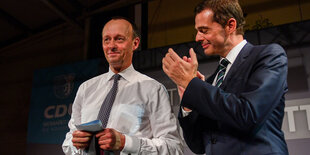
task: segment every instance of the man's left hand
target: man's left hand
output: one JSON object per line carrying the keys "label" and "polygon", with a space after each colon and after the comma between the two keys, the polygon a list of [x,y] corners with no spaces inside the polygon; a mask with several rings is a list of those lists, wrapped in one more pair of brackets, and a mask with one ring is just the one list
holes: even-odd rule
{"label": "man's left hand", "polygon": [[102,131],[96,134],[96,136],[98,139],[98,143],[101,149],[106,150],[120,151],[124,148],[125,144],[125,136],[119,132],[115,130],[110,128],[107,128]]}
{"label": "man's left hand", "polygon": [[196,55],[193,49],[191,48],[189,52],[190,56],[190,58],[185,57],[184,56],[182,60],[171,48],[168,51],[168,52],[162,61],[163,65],[163,67],[162,65],[163,70],[175,84],[184,88],[186,88],[189,83],[193,78],[197,76],[197,72],[198,64]]}

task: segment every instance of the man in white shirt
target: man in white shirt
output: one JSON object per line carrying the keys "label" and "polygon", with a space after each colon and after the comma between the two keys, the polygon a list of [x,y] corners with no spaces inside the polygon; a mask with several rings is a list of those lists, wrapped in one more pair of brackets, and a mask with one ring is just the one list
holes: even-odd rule
{"label": "man in white shirt", "polygon": [[[139,45],[140,39],[137,34],[136,26],[128,20],[121,17],[117,17],[107,22],[102,31],[102,44],[105,56],[109,64],[109,72],[93,78],[83,83],[78,90],[72,109],[72,115],[68,125],[70,129],[63,144],[63,150],[65,154],[96,154],[96,147],[90,143],[92,136],[96,136],[100,149],[111,151],[117,154],[162,154],[183,154],[182,142],[178,130],[176,119],[173,114],[166,89],[163,85],[151,78],[136,71],[132,65],[132,61],[133,51],[137,49]],[[96,120],[101,106],[113,84],[112,76],[116,74],[120,75],[116,96],[108,119],[107,128],[94,135],[88,132],[76,130],[75,125],[84,123]]]}

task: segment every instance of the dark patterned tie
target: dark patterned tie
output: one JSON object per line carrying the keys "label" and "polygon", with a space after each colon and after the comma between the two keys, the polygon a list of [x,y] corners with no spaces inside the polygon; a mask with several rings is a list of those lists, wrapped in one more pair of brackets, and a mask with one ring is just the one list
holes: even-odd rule
{"label": "dark patterned tie", "polygon": [[219,69],[217,77],[215,86],[220,87],[223,81],[225,73],[227,66],[229,63],[229,61],[228,60],[224,58],[224,59],[221,60],[219,64]]}
{"label": "dark patterned tie", "polygon": [[[106,129],[107,124],[110,114],[111,109],[113,105],[117,92],[118,84],[118,80],[120,79],[120,75],[119,74],[115,74],[113,77],[114,81],[113,85],[106,97],[102,105],[98,114],[97,119],[101,120],[104,129],[105,127]],[[100,151],[100,155],[110,155],[114,153],[111,151],[105,151],[101,149],[100,150],[98,153],[98,151],[96,147],[97,153],[98,154],[99,154]],[[96,141],[98,141],[97,139]],[[99,148],[99,145],[98,146]]]}
{"label": "dark patterned tie", "polygon": [[109,118],[110,112],[117,93],[118,81],[120,79],[120,75],[119,74],[115,74],[113,77],[114,81],[113,85],[106,97],[101,107],[97,117],[98,120],[101,120],[103,126],[105,129]]}

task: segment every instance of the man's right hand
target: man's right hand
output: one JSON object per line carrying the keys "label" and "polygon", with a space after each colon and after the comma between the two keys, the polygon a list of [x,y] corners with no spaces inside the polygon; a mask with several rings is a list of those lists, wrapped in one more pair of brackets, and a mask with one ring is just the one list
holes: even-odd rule
{"label": "man's right hand", "polygon": [[185,57],[181,58],[180,58],[176,52],[171,48],[169,48],[168,51],[165,56],[162,60],[162,66],[163,70],[170,79],[177,85],[182,87],[186,89],[187,86],[190,81],[197,76],[197,73],[198,63],[196,55],[192,47],[189,51],[190,58]]}
{"label": "man's right hand", "polygon": [[74,146],[78,149],[83,149],[89,146],[90,141],[92,136],[92,134],[88,132],[76,130],[76,131],[73,132],[72,136],[73,136],[72,140],[73,146]]}

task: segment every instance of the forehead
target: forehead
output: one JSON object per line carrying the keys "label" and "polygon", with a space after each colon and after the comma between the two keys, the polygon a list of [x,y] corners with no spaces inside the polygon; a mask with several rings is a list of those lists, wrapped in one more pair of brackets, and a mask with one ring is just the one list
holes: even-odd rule
{"label": "forehead", "polygon": [[195,20],[195,26],[196,30],[197,28],[207,26],[213,22],[213,15],[214,15],[213,11],[209,9],[206,9],[196,15]]}
{"label": "forehead", "polygon": [[118,35],[130,36],[131,32],[132,32],[132,28],[129,22],[125,20],[121,19],[115,19],[117,20],[112,19],[105,25],[102,31],[102,36],[106,36],[107,35],[111,36]]}

